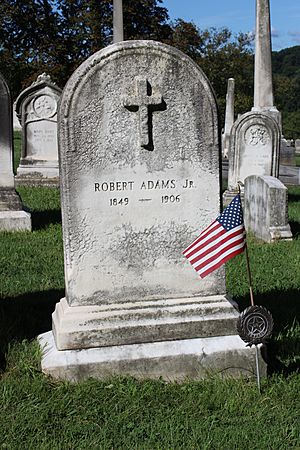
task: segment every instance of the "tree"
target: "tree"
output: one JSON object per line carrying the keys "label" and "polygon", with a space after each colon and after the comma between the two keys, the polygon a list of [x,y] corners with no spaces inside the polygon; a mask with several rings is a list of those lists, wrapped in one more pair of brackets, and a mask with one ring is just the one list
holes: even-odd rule
{"label": "tree", "polygon": [[54,10],[54,2],[47,0],[31,0],[27,1],[9,0],[3,0],[0,5],[0,19],[1,23],[0,34],[2,45],[0,49],[0,68],[7,80],[15,97],[21,87],[29,84],[36,76],[48,67],[52,67],[52,57],[55,46],[57,31],[57,15]]}
{"label": "tree", "polygon": [[235,104],[236,114],[248,111],[253,104],[253,51],[251,45],[251,40],[247,34],[240,33],[234,37],[231,31],[227,28],[218,29],[212,28],[200,30],[192,23],[179,19],[173,25],[173,34],[170,43],[186,53],[196,61],[203,70],[210,81],[216,93],[222,117],[224,116],[227,82],[228,78],[235,78],[236,93],[235,100]]}

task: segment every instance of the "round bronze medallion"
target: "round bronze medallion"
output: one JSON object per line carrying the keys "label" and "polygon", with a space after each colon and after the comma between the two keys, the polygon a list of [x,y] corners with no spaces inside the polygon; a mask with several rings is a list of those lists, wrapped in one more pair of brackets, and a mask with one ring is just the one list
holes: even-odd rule
{"label": "round bronze medallion", "polygon": [[273,319],[271,313],[265,308],[261,306],[250,306],[243,311],[240,315],[238,319],[237,326],[237,330],[239,335],[243,341],[250,345],[255,345],[260,343],[264,343],[270,336],[272,332],[273,328]]}

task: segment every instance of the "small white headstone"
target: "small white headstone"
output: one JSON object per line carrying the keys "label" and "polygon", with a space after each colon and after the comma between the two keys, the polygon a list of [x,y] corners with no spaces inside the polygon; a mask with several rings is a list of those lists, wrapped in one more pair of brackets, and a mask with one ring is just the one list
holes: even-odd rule
{"label": "small white headstone", "polygon": [[234,125],[231,132],[228,181],[228,187],[229,191],[235,191],[238,186],[238,182],[244,183],[245,179],[251,175],[268,175],[277,177],[279,165],[279,143],[280,131],[277,123],[270,115],[253,111],[240,116]]}
{"label": "small white headstone", "polygon": [[244,220],[247,231],[253,232],[256,237],[267,242],[271,242],[281,240],[288,240],[292,239],[292,235],[290,227],[288,223],[287,196],[287,189],[279,179],[269,176],[259,176],[253,175],[246,178],[245,183],[245,187],[244,200],[245,204],[244,211]]}
{"label": "small white headstone", "polygon": [[57,123],[57,106],[61,91],[56,85],[52,83],[50,77],[45,74],[39,76],[36,82],[22,92],[19,96],[16,102],[16,110],[22,125],[22,154],[20,164],[17,171],[17,180],[19,184],[47,184],[58,183],[59,172],[58,167]]}

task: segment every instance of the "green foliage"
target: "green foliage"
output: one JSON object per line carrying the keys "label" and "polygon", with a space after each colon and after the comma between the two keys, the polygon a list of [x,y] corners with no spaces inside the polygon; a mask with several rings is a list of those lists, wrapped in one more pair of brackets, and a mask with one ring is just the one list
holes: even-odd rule
{"label": "green foliage", "polygon": [[[0,48],[0,69],[12,90],[13,98],[17,96],[21,89],[28,86],[41,72],[48,72],[61,88],[77,67],[89,56],[112,42],[112,0],[91,1],[87,2],[80,0],[28,0],[20,2],[15,0],[4,0],[0,4],[0,37],[2,44]],[[164,40],[170,36],[171,28],[168,22],[169,17],[166,9],[160,6],[161,0],[123,0],[125,39],[145,39]]]}
{"label": "green foliage", "polygon": [[280,51],[272,53],[272,60],[274,76],[274,83],[275,103],[277,107],[282,113],[282,120],[283,132],[286,138],[294,139],[299,138],[300,134],[300,46],[295,46]]}

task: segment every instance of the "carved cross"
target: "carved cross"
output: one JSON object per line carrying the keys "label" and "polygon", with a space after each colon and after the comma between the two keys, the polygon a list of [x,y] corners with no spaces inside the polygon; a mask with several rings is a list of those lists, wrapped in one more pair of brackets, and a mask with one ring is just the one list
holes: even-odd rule
{"label": "carved cross", "polygon": [[165,110],[165,105],[162,97],[159,93],[155,94],[152,94],[151,86],[147,79],[142,77],[135,77],[134,81],[135,87],[135,94],[131,96],[125,96],[123,99],[123,105],[131,111],[138,111],[139,131],[140,146],[151,150],[153,149],[152,128],[152,112],[155,110]]}

